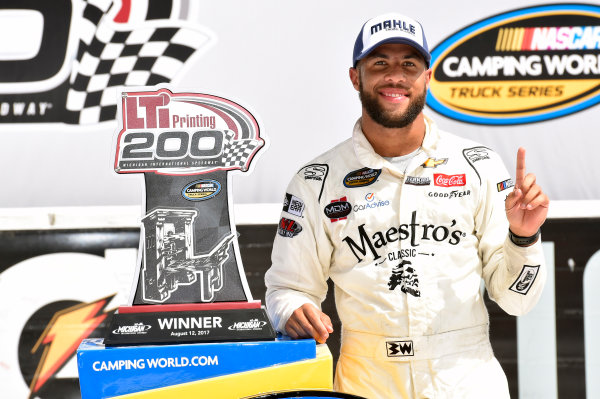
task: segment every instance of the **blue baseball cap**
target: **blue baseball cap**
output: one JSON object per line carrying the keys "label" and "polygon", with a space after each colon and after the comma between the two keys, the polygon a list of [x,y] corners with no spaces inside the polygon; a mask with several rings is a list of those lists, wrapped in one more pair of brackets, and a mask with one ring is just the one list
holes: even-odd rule
{"label": "blue baseball cap", "polygon": [[356,67],[357,63],[377,47],[383,44],[392,43],[406,44],[415,48],[424,58],[428,68],[430,63],[431,57],[422,25],[417,21],[412,18],[396,13],[388,13],[373,18],[367,21],[363,26],[356,40],[353,53],[353,67]]}

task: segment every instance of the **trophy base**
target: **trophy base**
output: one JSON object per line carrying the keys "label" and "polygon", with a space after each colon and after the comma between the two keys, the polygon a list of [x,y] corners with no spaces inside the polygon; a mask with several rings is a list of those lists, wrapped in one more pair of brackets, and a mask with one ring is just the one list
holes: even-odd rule
{"label": "trophy base", "polygon": [[[77,361],[81,399],[127,398],[132,399],[162,399],[166,398],[189,399],[207,398],[234,399],[262,396],[267,392],[312,389],[332,390],[333,366],[332,356],[326,345],[317,345],[313,339],[291,340],[285,336],[272,341],[198,343],[171,345],[141,345],[137,346],[105,347],[102,338],[84,339],[77,351]],[[307,395],[321,399],[323,395]]]}
{"label": "trophy base", "polygon": [[104,344],[109,347],[114,346],[208,342],[231,341],[256,341],[275,340],[276,334],[267,316],[265,308],[260,306],[260,301],[241,304],[230,303],[155,305],[143,306],[143,305],[119,308],[112,317],[108,335],[104,340]]}

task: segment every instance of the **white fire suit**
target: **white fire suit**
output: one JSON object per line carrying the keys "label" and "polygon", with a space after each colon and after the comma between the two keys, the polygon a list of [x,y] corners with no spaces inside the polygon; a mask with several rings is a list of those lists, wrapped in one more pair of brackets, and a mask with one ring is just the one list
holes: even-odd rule
{"label": "white fire suit", "polygon": [[439,130],[431,120],[426,119],[427,128],[421,152],[413,158],[405,173],[374,152],[357,122],[352,137],[304,166],[293,178],[288,188],[272,254],[272,265],[265,277],[267,288],[266,303],[269,314],[277,330],[285,333],[285,325],[292,312],[307,302],[319,307],[326,296],[328,277],[334,282],[336,307],[343,326],[341,352],[336,372],[336,389],[370,398],[505,398],[509,396],[506,378],[491,349],[488,334],[488,315],[482,295],[482,279],[491,298],[510,314],[521,315],[529,311],[537,301],[547,278],[540,241],[529,247],[518,247],[509,240],[504,203],[513,183],[499,156],[488,148]]}

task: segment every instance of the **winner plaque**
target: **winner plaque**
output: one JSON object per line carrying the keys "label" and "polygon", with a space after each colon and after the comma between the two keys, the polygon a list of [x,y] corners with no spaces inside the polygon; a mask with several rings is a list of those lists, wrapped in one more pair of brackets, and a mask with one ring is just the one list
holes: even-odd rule
{"label": "winner plaque", "polygon": [[109,346],[190,342],[257,340],[273,340],[275,333],[260,302],[253,300],[246,279],[240,256],[236,230],[231,216],[232,198],[228,176],[231,171],[248,172],[266,143],[256,119],[245,107],[232,100],[209,94],[187,92],[174,93],[164,87],[122,93],[118,113],[120,129],[117,139],[114,168],[117,173],[144,173],[145,192],[139,250],[134,283],[128,305],[120,307],[114,315],[105,344]]}

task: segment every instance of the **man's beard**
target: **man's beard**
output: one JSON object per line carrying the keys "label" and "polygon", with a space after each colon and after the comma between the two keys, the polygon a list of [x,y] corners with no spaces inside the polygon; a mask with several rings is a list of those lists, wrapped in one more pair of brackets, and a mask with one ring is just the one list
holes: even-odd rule
{"label": "man's beard", "polygon": [[421,112],[425,105],[427,90],[426,86],[421,94],[410,98],[412,98],[405,113],[398,115],[394,115],[390,112],[383,109],[378,102],[376,95],[367,94],[363,89],[362,82],[359,82],[359,97],[364,108],[369,116],[377,123],[386,128],[403,128],[411,124]]}

